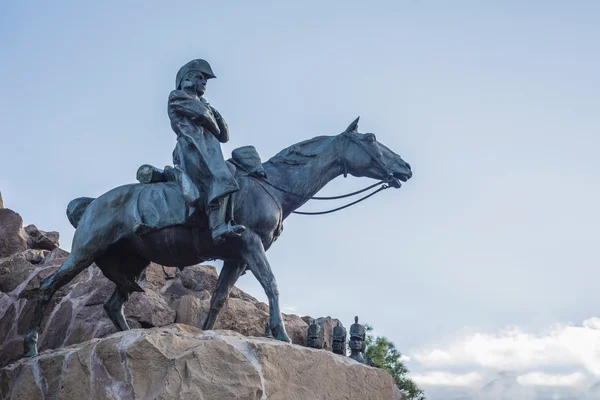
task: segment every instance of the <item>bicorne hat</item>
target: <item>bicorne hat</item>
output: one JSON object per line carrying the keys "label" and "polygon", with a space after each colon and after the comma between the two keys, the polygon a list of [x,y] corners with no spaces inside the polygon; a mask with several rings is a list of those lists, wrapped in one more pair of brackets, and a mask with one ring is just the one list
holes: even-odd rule
{"label": "bicorne hat", "polygon": [[212,78],[216,78],[211,68],[210,64],[206,61],[202,59],[195,59],[185,64],[185,65],[180,68],[176,76],[176,88],[179,89],[184,76],[191,72],[201,72],[208,79]]}

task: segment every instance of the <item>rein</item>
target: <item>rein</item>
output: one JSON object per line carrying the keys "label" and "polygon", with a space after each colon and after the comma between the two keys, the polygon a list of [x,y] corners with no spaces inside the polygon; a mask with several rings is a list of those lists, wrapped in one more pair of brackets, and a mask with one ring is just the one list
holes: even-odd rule
{"label": "rein", "polygon": [[315,212],[307,212],[293,211],[292,213],[303,215],[320,215],[332,213],[349,207],[353,205],[363,201],[376,194],[384,190],[389,188],[390,186],[383,184],[379,189],[355,201],[340,207],[333,209],[325,211]]}
{"label": "rein", "polygon": [[284,193],[289,194],[306,199],[313,200],[335,200],[350,197],[362,193],[379,185],[384,183],[384,181],[380,181],[363,189],[350,193],[343,195],[328,197],[322,197],[312,196],[314,197],[308,196],[300,195],[277,186],[271,183],[265,179],[264,182],[270,186]]}
{"label": "rein", "polygon": [[382,181],[378,182],[363,189],[343,195],[327,197],[319,197],[315,196],[313,197],[301,195],[281,188],[271,183],[265,179],[259,180],[278,190],[284,193],[311,200],[335,200],[350,197],[362,193],[375,187],[381,184],[382,186],[377,190],[355,201],[334,209],[316,212],[311,212],[291,211],[295,214],[306,215],[320,215],[332,213],[349,207],[363,201],[376,194],[390,187]]}

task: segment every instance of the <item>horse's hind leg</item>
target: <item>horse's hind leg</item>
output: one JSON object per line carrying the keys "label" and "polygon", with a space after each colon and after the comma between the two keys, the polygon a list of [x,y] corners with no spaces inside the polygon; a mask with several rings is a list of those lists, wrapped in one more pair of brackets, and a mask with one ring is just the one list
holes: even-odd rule
{"label": "horse's hind leg", "polygon": [[238,279],[245,269],[246,265],[245,263],[237,262],[232,262],[226,261],[223,266],[219,276],[215,291],[211,298],[210,310],[204,323],[202,329],[207,330],[213,329],[218,315],[224,304],[231,290]]}
{"label": "horse's hind leg", "polygon": [[116,284],[116,288],[112,295],[108,298],[104,304],[104,309],[115,326],[118,331],[122,331],[130,329],[126,321],[123,310],[124,303],[128,301],[131,293],[144,290],[137,283],[145,269],[149,264],[148,260],[128,250],[127,244],[123,242],[115,244],[108,249],[106,253],[96,259],[96,264],[107,278]]}
{"label": "horse's hind leg", "polygon": [[130,295],[129,291],[118,286],[117,286],[113,294],[108,298],[104,304],[104,308],[113,323],[118,331],[122,331],[129,330],[130,328],[127,323],[124,315],[123,308],[125,302],[128,301]]}
{"label": "horse's hind leg", "polygon": [[24,340],[24,350],[25,356],[29,357],[37,355],[37,345],[39,328],[46,306],[56,291],[69,282],[82,271],[92,264],[93,260],[89,255],[85,256],[81,256],[72,252],[58,270],[43,280],[40,286],[38,300],[30,325],[29,330]]}

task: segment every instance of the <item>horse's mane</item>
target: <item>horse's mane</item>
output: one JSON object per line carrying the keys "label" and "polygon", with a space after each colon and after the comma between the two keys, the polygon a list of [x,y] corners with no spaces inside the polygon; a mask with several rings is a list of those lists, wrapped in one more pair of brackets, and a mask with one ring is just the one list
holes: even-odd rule
{"label": "horse's mane", "polygon": [[276,165],[303,165],[321,153],[337,136],[318,136],[313,138],[294,144],[284,149],[267,161],[269,163]]}

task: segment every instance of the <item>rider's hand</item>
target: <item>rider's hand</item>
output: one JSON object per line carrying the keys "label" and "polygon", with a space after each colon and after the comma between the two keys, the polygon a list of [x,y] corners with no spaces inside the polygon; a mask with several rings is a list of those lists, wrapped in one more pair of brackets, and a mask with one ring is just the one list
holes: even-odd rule
{"label": "rider's hand", "polygon": [[214,107],[210,106],[209,106],[214,116],[217,120],[222,118],[220,114]]}

